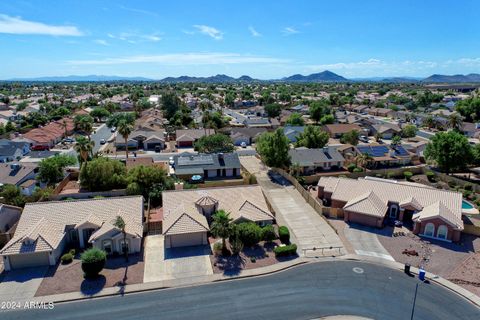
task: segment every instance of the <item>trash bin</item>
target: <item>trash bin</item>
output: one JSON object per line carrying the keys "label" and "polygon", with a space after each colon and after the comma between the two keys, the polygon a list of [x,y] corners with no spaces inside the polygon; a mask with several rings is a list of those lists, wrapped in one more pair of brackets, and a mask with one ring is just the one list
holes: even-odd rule
{"label": "trash bin", "polygon": [[410,274],[410,269],[411,265],[407,263],[406,263],[404,267],[404,271],[406,274]]}
{"label": "trash bin", "polygon": [[419,280],[424,281],[425,281],[425,275],[426,273],[424,269],[419,269]]}

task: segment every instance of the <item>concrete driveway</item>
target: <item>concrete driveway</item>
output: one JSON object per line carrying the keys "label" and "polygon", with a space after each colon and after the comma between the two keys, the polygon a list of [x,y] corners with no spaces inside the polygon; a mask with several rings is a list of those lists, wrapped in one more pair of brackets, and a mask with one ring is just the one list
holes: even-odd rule
{"label": "concrete driveway", "polygon": [[4,273],[0,278],[0,301],[24,301],[33,298],[45,275],[49,267],[45,266],[46,267],[37,267],[20,269]]}
{"label": "concrete driveway", "polygon": [[361,255],[377,257],[392,261],[396,261],[389,253],[382,245],[378,239],[376,233],[378,230],[372,227],[362,226],[354,224],[350,224],[345,226],[344,233],[346,238],[350,242],[354,249],[356,254]]}
{"label": "concrete driveway", "polygon": [[211,251],[210,246],[198,246],[167,249],[164,248],[164,235],[155,235],[153,236],[147,236],[145,247],[145,259],[144,282],[150,282],[174,279],[181,279],[201,276],[212,275],[213,271],[209,255]]}

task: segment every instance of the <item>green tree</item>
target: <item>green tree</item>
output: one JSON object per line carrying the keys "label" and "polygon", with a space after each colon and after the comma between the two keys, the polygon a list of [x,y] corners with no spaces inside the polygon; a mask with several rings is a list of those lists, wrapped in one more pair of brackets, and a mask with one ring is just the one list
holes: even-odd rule
{"label": "green tree", "polygon": [[467,122],[474,122],[480,120],[480,97],[476,96],[478,97],[472,97],[464,100],[458,101],[455,108],[457,112],[459,112],[461,116],[463,116]]}
{"label": "green tree", "polygon": [[64,171],[67,166],[76,164],[76,160],[73,156],[63,155],[56,155],[56,156],[44,159],[40,162],[39,166],[39,170],[38,174],[37,179],[49,185],[52,185],[60,181],[64,178]]}
{"label": "green tree", "polygon": [[354,146],[355,146],[358,144],[359,140],[359,132],[356,130],[352,130],[348,132],[347,132],[342,135],[340,139],[341,143],[346,144],[350,144]]}
{"label": "green tree", "polygon": [[425,150],[424,154],[427,159],[435,161],[440,170],[444,171],[448,174],[453,171],[464,169],[473,159],[472,150],[467,138],[463,135],[455,131],[450,131],[446,132],[440,132],[435,135],[427,146]]}
{"label": "green tree", "polygon": [[329,137],[328,133],[320,129],[320,127],[309,125],[305,127],[304,132],[300,133],[295,144],[296,147],[317,148],[321,148],[325,146],[329,141]]}
{"label": "green tree", "polygon": [[124,219],[120,216],[118,215],[113,221],[113,225],[120,230],[123,236],[123,245],[122,250],[124,254],[126,262],[128,262],[129,261],[128,256],[128,246],[126,240],[126,234],[127,236],[126,229],[126,223]]}
{"label": "green tree", "polygon": [[146,166],[140,165],[128,170],[127,178],[129,194],[139,194],[143,195],[145,199],[149,199],[154,202],[153,204],[161,203],[161,192],[168,189],[173,189],[173,183],[169,177],[168,179],[167,173],[164,169],[154,166]]}
{"label": "green tree", "polygon": [[126,177],[126,169],[124,164],[117,160],[113,160],[105,157],[100,157],[90,160],[87,165],[82,166],[80,173],[80,183],[81,187],[89,191],[105,191],[115,189],[125,188],[127,184]]}
{"label": "green tree", "polygon": [[281,113],[281,106],[278,104],[270,103],[272,104],[267,104],[265,107],[265,111],[267,114],[269,118],[274,118],[278,117]]}
{"label": "green tree", "polygon": [[315,101],[310,104],[309,108],[309,112],[310,118],[316,122],[317,123],[319,123],[321,119],[325,116],[330,114],[331,110],[328,104],[328,100],[318,100],[320,101]]}
{"label": "green tree", "polygon": [[15,206],[22,207],[25,205],[26,201],[25,197],[21,194],[21,192],[20,188],[14,185],[8,184],[4,186],[3,187],[0,193],[0,200],[1,202],[6,204]]}
{"label": "green tree", "polygon": [[99,108],[96,108],[90,112],[90,116],[94,118],[98,122],[102,121],[101,120],[101,119],[106,118],[110,116],[110,112],[106,109],[101,107],[97,107]]}
{"label": "green tree", "polygon": [[329,124],[333,124],[335,121],[335,119],[333,115],[331,114],[326,114],[328,115],[324,115],[320,120],[320,123],[323,125]]}
{"label": "green tree", "polygon": [[293,112],[289,117],[286,122],[286,124],[293,126],[302,126],[304,125],[304,121],[301,114],[296,112]]}
{"label": "green tree", "polygon": [[412,138],[416,136],[417,128],[415,125],[407,125],[402,129],[402,133],[403,137],[408,138]]}
{"label": "green tree", "polygon": [[479,166],[480,164],[480,144],[475,144],[472,148],[472,152],[473,160],[472,164]]}
{"label": "green tree", "polygon": [[211,225],[210,229],[212,233],[215,237],[220,237],[222,240],[222,251],[225,252],[227,251],[226,243],[226,239],[231,235],[232,229],[232,220],[228,213],[223,210],[218,210],[213,216],[213,221]]}
{"label": "green tree", "polygon": [[5,131],[8,132],[16,131],[15,130],[16,128],[14,124],[10,121],[8,121],[5,127]]}
{"label": "green tree", "polygon": [[80,165],[80,167],[83,163],[87,162],[89,155],[92,153],[95,142],[87,139],[86,137],[82,136],[78,136],[76,140],[76,145],[75,143],[74,149],[80,156],[81,160],[82,158],[82,162]]}
{"label": "green tree", "polygon": [[448,127],[454,130],[460,131],[463,125],[463,118],[457,113],[453,113],[448,116]]}
{"label": "green tree", "polygon": [[256,223],[250,222],[244,222],[237,225],[237,229],[238,231],[239,237],[243,244],[248,247],[251,247],[257,244],[262,240],[262,228],[257,225]]}
{"label": "green tree", "polygon": [[219,133],[211,135],[208,136],[204,136],[197,140],[194,145],[195,150],[201,153],[221,153],[219,152],[228,153],[233,152],[235,149],[231,138],[223,134]]}
{"label": "green tree", "polygon": [[118,123],[117,130],[119,134],[121,134],[124,139],[125,143],[125,150],[126,158],[128,161],[128,139],[129,135],[133,132],[134,128],[133,129],[133,124],[124,119],[119,122]]}
{"label": "green tree", "polygon": [[135,114],[131,112],[126,112],[128,113],[116,113],[111,115],[108,119],[106,123],[107,126],[111,128],[113,127],[117,127],[120,122],[124,121],[133,125],[135,121]]}
{"label": "green tree", "polygon": [[262,158],[263,162],[268,166],[281,168],[284,167],[288,167],[290,163],[290,158],[288,153],[289,149],[289,142],[288,138],[284,134],[283,128],[278,128],[274,133],[267,132],[263,133],[257,140],[256,149]]}
{"label": "green tree", "polygon": [[90,115],[79,115],[75,116],[74,121],[75,129],[84,132],[88,137],[90,140],[90,136],[93,130],[93,126],[94,120]]}
{"label": "green tree", "polygon": [[366,153],[358,154],[355,160],[357,166],[358,165],[365,168],[369,168],[370,167],[373,160],[373,158],[370,154]]}
{"label": "green tree", "polygon": [[164,116],[169,120],[174,117],[175,114],[180,110],[182,103],[179,97],[173,92],[168,92],[164,94],[163,94],[161,98],[161,105],[164,112]]}
{"label": "green tree", "polygon": [[396,135],[392,138],[391,143],[392,147],[396,147],[401,144],[401,137],[397,135]]}

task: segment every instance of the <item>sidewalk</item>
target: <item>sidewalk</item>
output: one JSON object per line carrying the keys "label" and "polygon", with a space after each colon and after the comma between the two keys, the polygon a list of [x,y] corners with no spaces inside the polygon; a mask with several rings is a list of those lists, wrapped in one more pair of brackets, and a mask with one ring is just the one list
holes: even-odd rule
{"label": "sidewalk", "polygon": [[129,285],[105,288],[99,292],[93,295],[86,295],[80,292],[75,292],[60,294],[36,297],[31,300],[38,302],[52,302],[57,303],[80,300],[119,295],[123,295],[129,293],[141,292],[162,289],[194,286],[221,281],[242,279],[257,276],[267,275],[275,272],[279,272],[301,264],[307,263],[310,259],[297,258],[297,259],[290,261],[278,263],[270,266],[253,269],[243,270],[238,276],[227,276],[223,274],[215,274],[211,275],[160,281]]}

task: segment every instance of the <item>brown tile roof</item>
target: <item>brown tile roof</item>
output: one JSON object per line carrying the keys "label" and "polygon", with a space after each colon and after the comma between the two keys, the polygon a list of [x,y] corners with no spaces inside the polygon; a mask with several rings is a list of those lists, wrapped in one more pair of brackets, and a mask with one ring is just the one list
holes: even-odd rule
{"label": "brown tile roof", "polygon": [[362,130],[360,126],[356,124],[327,124],[329,125],[325,125],[325,130],[331,134],[341,134],[349,132],[353,130],[360,131]]}

